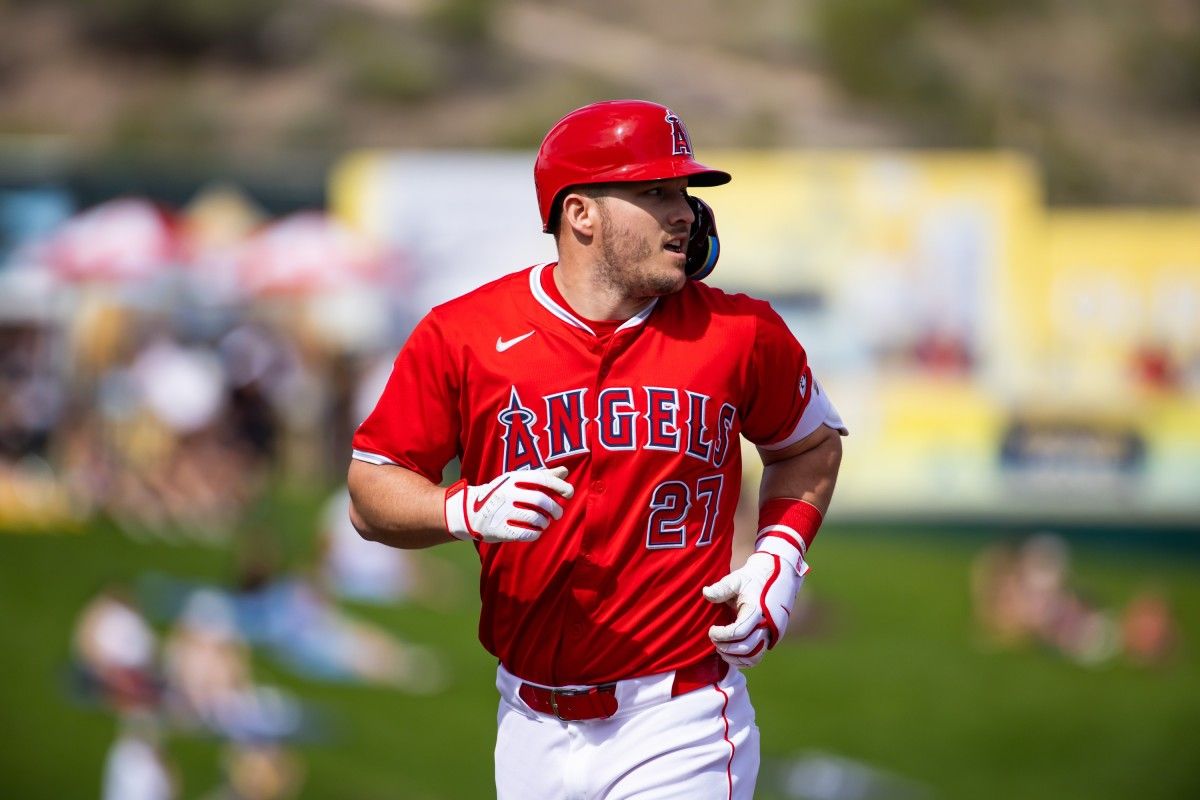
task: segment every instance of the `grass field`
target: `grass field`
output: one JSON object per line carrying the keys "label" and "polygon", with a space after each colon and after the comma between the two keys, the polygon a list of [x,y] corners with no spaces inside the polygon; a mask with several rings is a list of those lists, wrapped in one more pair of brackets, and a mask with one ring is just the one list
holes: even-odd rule
{"label": "grass field", "polygon": [[[796,754],[824,753],[869,765],[926,789],[926,796],[946,798],[1200,798],[1200,557],[1074,544],[1074,584],[1103,606],[1116,607],[1151,580],[1166,591],[1182,629],[1182,643],[1166,667],[1144,670],[1118,660],[1098,668],[1082,667],[1041,650],[994,652],[980,646],[971,621],[968,564],[986,539],[966,533],[897,534],[832,526],[822,534],[807,589],[825,612],[817,634],[787,642],[749,675],[767,760],[758,796],[785,798],[776,776]],[[230,552],[209,547],[132,541],[103,524],[82,535],[0,536],[0,628],[5,636],[0,662],[0,716],[6,744],[0,751],[0,798],[81,798],[98,796],[103,758],[116,730],[111,715],[71,703],[62,685],[71,627],[78,610],[101,584],[155,570],[189,578],[224,581],[233,565]],[[490,796],[495,704],[492,664],[475,640],[474,556],[466,547],[445,548],[439,553],[464,575],[465,599],[454,609],[350,607],[353,612],[441,650],[453,670],[450,689],[432,697],[412,697],[394,691],[303,682],[261,658],[255,662],[257,680],[286,686],[332,711],[338,721],[332,741],[298,748],[307,766],[304,798],[473,798]],[[168,743],[186,798],[200,797],[219,784],[219,743],[208,739],[175,734]],[[270,510],[270,522],[282,531],[295,558],[308,552],[314,502],[300,496],[281,500]]]}

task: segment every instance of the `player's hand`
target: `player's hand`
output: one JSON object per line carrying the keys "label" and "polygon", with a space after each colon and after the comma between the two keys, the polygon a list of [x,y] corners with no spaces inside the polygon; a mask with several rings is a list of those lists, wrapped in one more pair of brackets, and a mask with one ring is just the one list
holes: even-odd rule
{"label": "player's hand", "polygon": [[731,665],[750,668],[760,661],[767,650],[775,646],[785,634],[793,606],[807,569],[802,560],[799,567],[786,556],[760,550],[750,555],[744,565],[713,584],[703,588],[704,598],[713,603],[734,602],[738,617],[731,624],[710,627],[709,636],[720,656]]}
{"label": "player's hand", "polygon": [[448,488],[445,497],[445,518],[448,531],[454,538],[492,543],[536,540],[551,522],[562,517],[563,510],[554,495],[567,499],[574,495],[574,487],[565,481],[568,471],[564,466],[556,468],[506,472],[483,486],[470,486],[464,479]]}

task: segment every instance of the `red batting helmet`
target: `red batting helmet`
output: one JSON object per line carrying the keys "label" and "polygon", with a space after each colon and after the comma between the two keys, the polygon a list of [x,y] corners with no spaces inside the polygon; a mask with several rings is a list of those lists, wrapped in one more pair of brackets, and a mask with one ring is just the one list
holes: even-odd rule
{"label": "red batting helmet", "polygon": [[618,100],[594,103],[567,114],[550,129],[540,146],[534,168],[536,192],[544,231],[549,232],[559,199],[567,188],[578,185],[655,180],[687,177],[691,186],[714,186],[730,182],[729,173],[712,169],[694,160],[691,141],[681,119],[663,105],[639,100]]}

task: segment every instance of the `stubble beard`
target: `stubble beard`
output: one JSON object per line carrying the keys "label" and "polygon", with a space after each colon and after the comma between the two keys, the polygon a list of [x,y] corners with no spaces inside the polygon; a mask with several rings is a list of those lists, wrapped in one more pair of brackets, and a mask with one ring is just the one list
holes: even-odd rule
{"label": "stubble beard", "polygon": [[655,250],[651,242],[635,234],[627,228],[614,229],[612,217],[600,203],[600,214],[604,224],[606,235],[601,244],[601,259],[599,277],[607,287],[628,298],[649,298],[673,293],[681,289],[686,278],[683,274],[663,269],[652,270],[644,265],[654,257]]}

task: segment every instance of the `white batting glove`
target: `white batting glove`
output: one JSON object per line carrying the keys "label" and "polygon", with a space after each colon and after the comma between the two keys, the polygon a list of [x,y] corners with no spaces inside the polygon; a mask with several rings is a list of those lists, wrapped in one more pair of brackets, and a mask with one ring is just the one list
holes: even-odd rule
{"label": "white batting glove", "polygon": [[568,499],[574,495],[574,487],[563,479],[569,474],[565,467],[505,472],[485,485],[471,486],[463,479],[447,489],[445,497],[445,518],[448,531],[454,538],[492,543],[536,540],[552,521],[562,518],[563,510],[553,495]]}
{"label": "white batting glove", "polygon": [[739,667],[751,667],[759,663],[766,651],[774,647],[786,632],[791,612],[808,566],[791,546],[767,539],[760,543],[759,548],[748,557],[744,565],[713,584],[703,588],[704,598],[713,603],[736,601],[737,618],[731,624],[710,627],[709,636],[720,656],[729,664]]}

